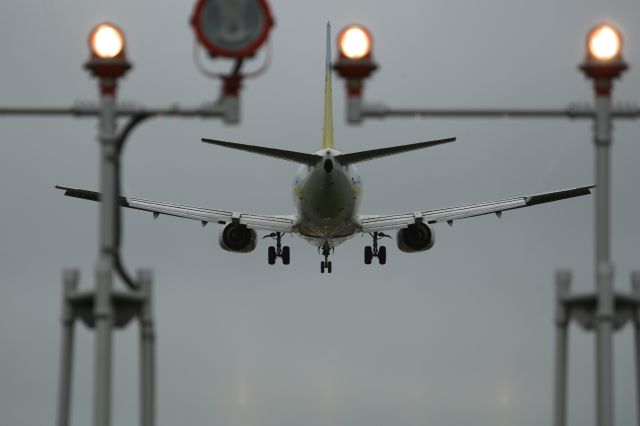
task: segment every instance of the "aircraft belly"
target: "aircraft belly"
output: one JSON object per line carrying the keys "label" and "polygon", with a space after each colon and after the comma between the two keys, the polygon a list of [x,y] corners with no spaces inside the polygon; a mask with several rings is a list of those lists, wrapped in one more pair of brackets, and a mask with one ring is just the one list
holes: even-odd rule
{"label": "aircraft belly", "polygon": [[346,174],[336,170],[331,173],[327,173],[322,170],[315,173],[311,173],[306,180],[302,196],[298,201],[300,222],[299,227],[300,233],[311,237],[326,239],[327,238],[334,239],[338,237],[349,236],[355,232],[354,215],[356,207],[356,198],[353,191],[351,179]]}

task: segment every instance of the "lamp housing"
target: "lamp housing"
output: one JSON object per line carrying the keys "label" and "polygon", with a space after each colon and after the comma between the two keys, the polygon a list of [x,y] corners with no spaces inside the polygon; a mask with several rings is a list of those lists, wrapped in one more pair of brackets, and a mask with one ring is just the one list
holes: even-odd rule
{"label": "lamp housing", "polygon": [[197,40],[208,52],[212,57],[245,58],[254,56],[256,52],[266,41],[271,29],[274,25],[274,20],[266,0],[245,0],[241,1],[215,0],[197,0],[191,20]]}

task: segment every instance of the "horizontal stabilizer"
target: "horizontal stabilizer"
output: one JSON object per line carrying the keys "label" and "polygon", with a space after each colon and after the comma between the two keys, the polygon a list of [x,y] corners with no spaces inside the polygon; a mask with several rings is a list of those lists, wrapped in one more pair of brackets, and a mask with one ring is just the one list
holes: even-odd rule
{"label": "horizontal stabilizer", "polygon": [[323,158],[315,154],[310,154],[293,151],[258,146],[241,144],[238,143],[202,138],[202,142],[208,143],[234,149],[250,152],[257,154],[273,157],[308,165],[315,165]]}
{"label": "horizontal stabilizer", "polygon": [[443,139],[423,142],[411,144],[391,147],[357,152],[337,155],[335,158],[343,164],[351,164],[355,163],[406,152],[438,145],[455,141],[455,137]]}

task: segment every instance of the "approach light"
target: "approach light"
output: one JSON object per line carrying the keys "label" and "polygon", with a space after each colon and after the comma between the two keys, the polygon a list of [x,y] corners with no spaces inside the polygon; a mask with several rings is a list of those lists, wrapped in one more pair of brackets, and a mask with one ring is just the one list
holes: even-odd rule
{"label": "approach light", "polygon": [[341,54],[350,59],[360,59],[369,55],[371,51],[372,39],[371,35],[367,29],[360,25],[350,25],[343,29],[340,34],[338,43]]}
{"label": "approach light", "polygon": [[600,61],[609,61],[617,58],[620,56],[622,48],[622,38],[619,30],[615,27],[609,24],[604,23],[593,28],[590,32],[587,39],[588,51],[593,58]]}
{"label": "approach light", "polygon": [[108,23],[104,23],[95,27],[90,33],[89,42],[90,47],[94,55],[99,58],[106,59],[111,59],[123,53],[125,44],[123,32],[115,25]]}
{"label": "approach light", "polygon": [[240,1],[218,0],[197,0],[191,22],[194,28],[197,40],[209,51],[210,55],[237,58],[250,57],[254,55],[259,47],[266,41],[270,30],[274,23],[271,13],[266,0],[246,0]]}

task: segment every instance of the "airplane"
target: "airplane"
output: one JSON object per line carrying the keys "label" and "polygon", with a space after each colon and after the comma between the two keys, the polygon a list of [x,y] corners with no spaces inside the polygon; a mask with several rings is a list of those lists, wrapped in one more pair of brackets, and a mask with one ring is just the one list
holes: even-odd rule
{"label": "airplane", "polygon": [[[427,251],[433,247],[436,238],[432,225],[445,222],[451,226],[455,220],[495,213],[500,219],[502,212],[589,194],[594,185],[450,208],[443,208],[386,215],[363,215],[358,212],[364,184],[354,164],[383,157],[453,142],[456,138],[449,138],[350,153],[337,151],[334,142],[332,102],[332,74],[330,46],[330,23],[327,27],[324,103],[324,124],[322,134],[322,148],[316,152],[308,153],[202,138],[205,143],[277,158],[301,164],[294,178],[292,192],[297,213],[290,215],[263,215],[196,207],[127,196],[119,196],[119,206],[153,213],[154,220],[161,214],[200,221],[204,227],[210,222],[224,225],[219,234],[219,244],[224,250],[240,253],[252,252],[257,246],[257,231],[266,231],[264,238],[273,238],[276,243],[268,247],[268,264],[273,265],[279,257],[284,265],[290,264],[290,247],[281,245],[284,234],[298,235],[317,247],[324,259],[321,263],[321,273],[332,273],[332,262],[328,259],[335,247],[358,234],[370,234],[373,243],[364,247],[364,263],[371,264],[374,257],[383,266],[387,259],[386,247],[378,244],[381,238],[392,238],[387,232],[396,231],[397,248],[403,252],[413,253]],[[96,201],[100,201],[100,192],[55,185],[67,196]]]}

